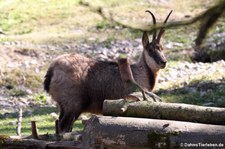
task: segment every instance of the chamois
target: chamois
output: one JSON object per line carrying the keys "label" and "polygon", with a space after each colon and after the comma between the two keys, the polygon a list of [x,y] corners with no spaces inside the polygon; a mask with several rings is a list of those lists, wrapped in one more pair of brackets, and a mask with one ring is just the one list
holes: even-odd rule
{"label": "chamois", "polygon": [[[101,61],[85,57],[78,54],[65,54],[55,59],[49,67],[44,79],[44,88],[58,104],[60,109],[59,122],[59,132],[67,132],[72,131],[72,127],[73,123],[79,116],[83,112],[98,113],[102,112],[103,101],[106,99],[118,99],[128,95],[133,92],[135,92],[135,88],[124,82],[121,77],[118,63],[112,62]],[[150,92],[155,86],[159,70],[165,68],[167,61],[163,53],[163,46],[159,43],[164,31],[162,27],[157,35],[157,31],[154,29],[152,40],[153,41],[149,42],[148,33],[144,30],[142,38],[143,50],[140,59],[137,63],[130,65],[134,80],[143,89]],[[156,25],[156,19],[152,12],[148,10],[146,12],[150,13],[152,17],[154,25]],[[165,25],[172,11],[167,16],[164,22]]]}

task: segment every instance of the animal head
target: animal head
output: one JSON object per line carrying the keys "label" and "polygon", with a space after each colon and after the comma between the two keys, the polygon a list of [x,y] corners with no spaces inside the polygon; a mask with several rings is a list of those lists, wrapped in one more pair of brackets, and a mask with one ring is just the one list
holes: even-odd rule
{"label": "animal head", "polygon": [[[145,30],[143,33],[142,40],[143,47],[144,49],[144,53],[145,59],[148,65],[154,69],[161,69],[165,68],[167,61],[163,53],[163,48],[161,44],[160,45],[160,40],[162,36],[165,31],[163,28],[161,28],[157,36],[157,30],[155,30],[153,31],[153,35],[152,40],[150,43],[149,40],[148,34]],[[150,13],[152,17],[154,26],[156,25],[156,21],[155,17],[151,11],[147,10],[146,11],[146,12]],[[169,14],[167,16],[164,22],[164,24],[166,23],[168,19],[172,12],[172,9]]]}

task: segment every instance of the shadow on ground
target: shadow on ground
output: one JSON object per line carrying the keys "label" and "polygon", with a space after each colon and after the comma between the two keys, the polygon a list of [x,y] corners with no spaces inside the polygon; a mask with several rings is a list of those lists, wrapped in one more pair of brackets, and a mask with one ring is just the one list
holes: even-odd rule
{"label": "shadow on ground", "polygon": [[225,107],[225,78],[223,78],[223,79],[215,81],[205,81],[201,80],[195,81],[183,87],[167,90],[160,90],[155,93],[157,94],[163,98],[168,102],[175,102],[191,104],[208,106]]}

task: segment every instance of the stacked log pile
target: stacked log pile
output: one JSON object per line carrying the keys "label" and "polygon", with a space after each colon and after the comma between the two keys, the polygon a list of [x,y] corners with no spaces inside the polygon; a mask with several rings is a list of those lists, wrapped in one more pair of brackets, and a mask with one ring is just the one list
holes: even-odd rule
{"label": "stacked log pile", "polygon": [[[130,149],[163,148],[191,148],[195,147],[204,148],[225,148],[225,108],[207,107],[183,104],[174,103],[152,102],[150,98],[149,101],[138,101],[130,100],[126,99],[112,100],[105,100],[103,107],[103,116],[99,116],[93,115],[89,120],[84,122],[85,128],[81,134],[73,133],[67,134],[67,137],[63,137],[66,135],[58,134],[53,135],[43,136],[39,135],[37,139],[20,138],[16,138],[0,136],[0,148],[3,147],[4,149],[21,148],[55,149],[57,148],[82,149],[115,148]],[[76,136],[83,136],[78,139],[72,139]],[[138,94],[137,97],[130,98],[139,98]]]}
{"label": "stacked log pile", "polygon": [[84,130],[83,139],[83,145],[85,149],[91,146],[95,148],[101,147],[106,148],[137,148],[141,149],[150,148],[177,148],[198,147],[200,148],[225,147],[225,108],[207,107],[183,104],[143,101],[131,101],[120,99],[122,100],[106,100],[104,103],[103,114],[106,116],[93,116],[89,121]]}

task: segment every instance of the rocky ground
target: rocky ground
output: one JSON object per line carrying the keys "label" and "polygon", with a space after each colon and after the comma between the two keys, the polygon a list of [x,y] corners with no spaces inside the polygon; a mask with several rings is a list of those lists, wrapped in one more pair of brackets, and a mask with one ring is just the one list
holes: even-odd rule
{"label": "rocky ground", "polygon": [[[49,64],[54,58],[63,53],[73,52],[77,52],[97,59],[113,61],[121,54],[125,54],[133,60],[131,61],[136,61],[142,50],[140,38],[133,41],[126,40],[120,41],[112,41],[108,43],[89,44],[83,43],[67,43],[59,45],[35,45],[19,42],[5,42],[0,44],[0,53],[1,57],[0,62],[0,79],[5,80],[10,79],[12,70],[18,69],[25,73],[28,69],[31,73],[40,74],[40,80],[36,88],[32,89],[29,89],[26,84],[27,79],[25,75],[16,75],[20,79],[15,81],[20,85],[17,87],[26,92],[26,96],[14,96],[9,92],[13,88],[9,85],[2,85],[0,89],[0,108],[2,113],[15,110],[18,106],[23,107],[31,107],[37,105],[37,103],[34,99],[35,92],[43,92],[41,83],[45,72]],[[165,70],[162,71],[158,81],[159,83],[155,91],[160,94],[166,93],[177,88],[186,87],[190,94],[198,92],[201,87],[200,93],[203,94],[209,90],[220,89],[224,89],[225,83],[225,61],[221,60],[213,63],[194,63],[185,61],[170,62]],[[182,46],[182,44],[170,42],[165,44],[166,49],[170,50],[176,47]],[[196,84],[195,80],[205,80],[217,82],[214,86],[211,84],[204,85],[205,81],[201,81]],[[49,101],[50,97],[47,97],[47,102],[43,106],[52,106],[52,102]],[[187,52],[183,54],[190,53]]]}

